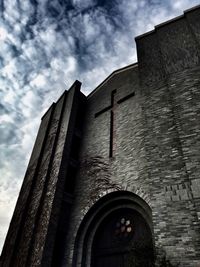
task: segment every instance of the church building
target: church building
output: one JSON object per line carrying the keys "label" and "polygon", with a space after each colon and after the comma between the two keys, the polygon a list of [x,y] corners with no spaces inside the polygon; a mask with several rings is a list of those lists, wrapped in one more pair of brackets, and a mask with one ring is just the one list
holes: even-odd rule
{"label": "church building", "polygon": [[41,123],[3,249],[1,257],[1,267],[30,267],[34,266],[53,267],[143,267],[161,266],[200,267],[200,262],[200,5],[184,12],[181,16],[156,26],[154,30],[135,38],[137,47],[138,62],[115,71],[86,97],[81,91],[81,84],[78,80],[51,106],[42,118]]}

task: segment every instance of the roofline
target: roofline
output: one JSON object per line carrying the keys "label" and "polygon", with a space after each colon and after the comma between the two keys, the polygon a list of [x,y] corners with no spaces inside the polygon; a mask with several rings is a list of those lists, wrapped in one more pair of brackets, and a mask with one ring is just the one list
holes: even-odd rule
{"label": "roofline", "polygon": [[56,102],[53,102],[51,106],[46,110],[41,119],[42,120],[52,107],[52,106],[56,105],[61,98],[66,94],[70,91],[69,90],[70,90],[75,86],[79,86],[81,88],[82,83],[78,80],[75,80],[75,81],[70,87],[68,90],[65,90],[64,91],[61,95],[57,100]]}
{"label": "roofline", "polygon": [[183,18],[184,18],[187,13],[191,12],[200,8],[200,5],[196,5],[198,6],[195,6],[191,8],[184,11],[182,15],[176,17],[164,22],[159,24],[155,26],[153,30],[150,31],[140,35],[136,37],[135,36],[135,40],[138,40],[142,38],[151,34],[155,33],[157,29],[169,24],[170,24],[179,20]]}
{"label": "roofline", "polygon": [[185,10],[184,13],[188,13],[195,10],[196,9],[200,8],[200,5],[197,5],[193,7]]}
{"label": "roofline", "polygon": [[136,63],[131,64],[127,66],[121,68],[114,71],[106,78],[86,97],[89,98],[90,98],[93,94],[97,92],[100,87],[101,87],[110,79],[115,75],[128,69],[134,68],[138,66],[138,65],[137,61]]}

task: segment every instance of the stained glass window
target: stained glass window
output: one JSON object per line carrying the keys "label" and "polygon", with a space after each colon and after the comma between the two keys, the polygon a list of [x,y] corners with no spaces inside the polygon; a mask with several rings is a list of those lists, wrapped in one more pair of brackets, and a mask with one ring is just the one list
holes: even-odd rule
{"label": "stained glass window", "polygon": [[122,217],[118,219],[115,225],[115,229],[114,231],[115,237],[117,237],[121,238],[130,236],[133,232],[134,227],[133,226],[133,219],[131,219],[128,217]]}

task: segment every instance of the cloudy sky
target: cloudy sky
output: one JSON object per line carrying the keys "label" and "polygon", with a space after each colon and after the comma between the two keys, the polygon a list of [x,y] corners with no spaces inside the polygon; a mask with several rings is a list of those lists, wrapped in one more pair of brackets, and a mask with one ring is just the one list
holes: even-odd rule
{"label": "cloudy sky", "polygon": [[199,0],[86,0],[0,0],[0,114],[0,251],[3,244],[19,191],[40,121],[42,115],[52,102],[57,100],[60,94],[66,89],[77,79],[83,83],[82,90],[86,95],[92,90],[107,76],[114,70],[137,61],[134,37],[153,29],[155,25],[182,14],[184,10],[199,4]]}

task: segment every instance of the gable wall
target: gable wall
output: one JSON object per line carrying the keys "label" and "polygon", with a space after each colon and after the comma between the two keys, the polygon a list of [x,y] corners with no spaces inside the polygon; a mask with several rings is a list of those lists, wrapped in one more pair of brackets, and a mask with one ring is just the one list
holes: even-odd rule
{"label": "gable wall", "polygon": [[[152,211],[156,252],[158,256],[163,257],[166,252],[166,258],[175,264],[180,263],[184,266],[196,266],[200,260],[199,242],[200,238],[199,213],[199,204],[200,198],[199,193],[200,155],[199,151],[200,131],[199,121],[200,95],[199,79],[200,75],[199,60],[199,36],[197,22],[191,19],[193,11],[170,23],[157,27],[155,31],[142,37],[136,38],[138,53],[138,68],[134,68],[115,75],[93,94],[88,99],[88,108],[85,123],[85,129],[80,156],[81,167],[77,180],[76,196],[70,230],[71,234],[68,238],[68,247],[66,255],[66,262],[70,264],[73,252],[73,244],[79,224],[87,210],[103,195],[114,190],[127,189],[143,197],[151,207]],[[109,158],[110,115],[108,111],[95,118],[95,113],[110,105],[111,92],[117,88],[116,99],[135,90],[135,96],[117,106],[116,110],[115,133],[116,150],[113,158]]]}

